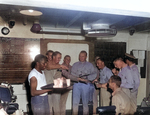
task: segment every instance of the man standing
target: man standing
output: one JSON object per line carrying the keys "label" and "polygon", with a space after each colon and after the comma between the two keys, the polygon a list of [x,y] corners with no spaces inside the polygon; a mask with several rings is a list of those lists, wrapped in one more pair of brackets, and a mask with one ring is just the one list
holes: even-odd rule
{"label": "man standing", "polygon": [[[63,68],[62,73],[62,77],[63,75],[64,79],[69,79],[73,82],[77,82],[82,81],[83,82],[87,82],[87,80],[77,77],[73,75],[71,75],[71,70],[72,66],[70,65],[71,59],[72,58],[68,55],[67,54],[64,58],[63,63],[62,65],[66,66],[68,69],[69,70],[64,70]],[[63,92],[61,95],[60,105],[61,115],[66,115],[66,103],[69,92],[72,88],[72,87],[69,88],[70,90]]]}
{"label": "man standing", "polygon": [[[64,92],[61,94],[61,99],[60,99],[60,112],[61,112],[61,115],[66,115],[66,101],[67,101],[67,98],[69,94],[69,91],[72,89],[69,90]],[[66,70],[62,70],[62,74],[64,77],[68,78],[66,77],[70,72],[72,66],[70,65],[70,62],[71,62],[71,57],[69,55],[67,55],[64,57],[63,64],[62,65],[65,65],[66,67],[68,67],[68,72]],[[77,80],[77,77],[74,77],[75,80]],[[64,73],[64,76],[63,73]],[[68,74],[66,75],[66,74]],[[65,75],[66,75],[66,76]],[[71,75],[70,75],[71,76]]]}
{"label": "man standing", "polygon": [[[122,90],[128,95],[131,100],[132,100],[131,95],[131,91],[134,87],[134,84],[132,72],[129,66],[126,66],[128,65],[124,62],[122,57],[116,57],[113,62],[115,66],[115,67],[120,69],[120,71],[118,75],[120,78],[121,76],[122,84],[121,82],[121,86],[123,89]],[[131,114],[133,114],[134,113],[136,109],[135,110],[135,106],[132,106],[132,110],[133,110]]]}
{"label": "man standing", "polygon": [[32,95],[31,100],[32,112],[33,110],[34,115],[48,115],[50,114],[49,109],[48,99],[47,92],[52,90],[42,90],[41,87],[46,85],[46,82],[44,73],[43,69],[44,71],[46,64],[46,57],[43,55],[40,54],[36,56],[33,63],[34,63],[32,68],[33,68],[28,77],[28,80],[30,84],[31,94]]}
{"label": "man standing", "polygon": [[[97,114],[96,113],[96,109],[98,106],[98,100],[99,92],[100,90],[96,88],[95,89],[94,81],[89,85],[91,85],[90,88],[90,95],[91,95],[89,99],[89,101],[93,101],[93,115]],[[101,57],[98,56],[97,55],[92,63],[94,67],[96,72],[97,72],[97,77],[99,81],[99,70],[96,63],[97,59]],[[93,94],[93,95],[92,96],[92,94]]]}
{"label": "man standing", "polygon": [[53,51],[52,50],[48,50],[46,53],[47,58],[48,62],[51,62],[52,61],[52,57]]}
{"label": "man standing", "polygon": [[[74,83],[73,88],[73,115],[78,115],[78,106],[80,101],[80,97],[81,97],[83,105],[83,115],[88,115],[89,113],[88,103],[89,99],[89,92],[90,84],[88,83],[86,84],[82,82],[77,82],[79,83]],[[92,64],[86,61],[87,56],[87,52],[85,51],[81,51],[79,55],[79,62],[74,63],[71,70],[71,74],[75,76],[76,76],[85,77],[83,78],[90,80],[88,81],[93,81],[96,77],[97,73],[96,73]]]}
{"label": "man standing", "polygon": [[[106,90],[108,89],[102,88],[102,84],[104,84],[108,83],[109,80],[112,75],[113,75],[111,70],[105,66],[105,62],[104,58],[100,57],[102,58],[98,58],[96,62],[97,62],[97,66],[100,70],[100,74],[99,79],[100,77],[100,83],[98,84],[96,83],[97,88],[101,88],[100,95],[100,100],[101,106],[109,106],[110,104],[110,99],[111,95],[109,91]],[[97,79],[94,81],[97,81],[98,77]]]}
{"label": "man standing", "polygon": [[121,78],[118,76],[115,75],[111,76],[111,77],[109,81],[109,87],[113,90],[112,97],[112,105],[116,106],[116,115],[122,114],[125,115],[129,115],[130,113],[130,108],[131,110],[130,105],[131,107],[130,99],[126,94],[126,93],[122,91],[122,88],[120,88],[121,82]]}
{"label": "man standing", "polygon": [[[127,91],[131,91],[129,90],[133,89],[133,84],[134,86],[133,81],[133,79],[131,71],[132,70],[128,67],[130,66],[126,66],[128,65],[124,62],[122,57],[116,57],[113,62],[115,66],[115,67],[120,69],[120,71],[118,75],[120,78],[121,76],[122,82],[121,87],[128,89]],[[129,96],[131,95],[129,94],[128,94]]]}
{"label": "man standing", "polygon": [[[51,70],[45,70],[45,75],[47,84],[55,83],[54,82],[53,83],[54,79],[60,78],[62,77],[61,75],[61,71],[58,70],[60,69],[54,69],[59,67],[59,63],[61,59],[61,53],[57,51],[56,51],[54,52],[53,52],[52,56],[52,60],[48,62],[50,62],[50,66],[54,68]],[[48,95],[49,105],[51,105],[50,107],[50,111],[51,115],[53,115],[54,112],[54,115],[60,115],[60,100],[61,94],[53,93],[52,93]]]}
{"label": "man standing", "polygon": [[52,63],[52,59],[53,51],[52,50],[48,50],[46,53],[47,59],[47,64],[46,68],[47,70],[58,69],[68,69],[66,66],[62,65],[58,64],[60,63],[54,64]]}
{"label": "man standing", "polygon": [[133,102],[133,106],[136,106],[134,107],[135,109],[136,112],[137,104],[137,100],[138,88],[140,84],[140,74],[138,70],[138,67],[135,65],[134,60],[137,59],[133,56],[127,53],[125,53],[125,60],[127,64],[130,68],[132,72],[134,84],[133,90],[132,88],[131,93],[131,97]]}

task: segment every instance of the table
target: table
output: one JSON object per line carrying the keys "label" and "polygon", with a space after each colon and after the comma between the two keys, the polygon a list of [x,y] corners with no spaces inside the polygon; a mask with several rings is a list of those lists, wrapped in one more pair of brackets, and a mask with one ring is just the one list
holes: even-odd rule
{"label": "table", "polygon": [[54,89],[53,85],[54,87],[54,83],[50,83],[52,84],[48,84],[40,88],[43,89],[53,89],[52,93],[63,93],[72,89],[72,85],[68,87],[66,83],[63,84],[63,87],[60,88],[58,87],[59,88],[55,87]]}

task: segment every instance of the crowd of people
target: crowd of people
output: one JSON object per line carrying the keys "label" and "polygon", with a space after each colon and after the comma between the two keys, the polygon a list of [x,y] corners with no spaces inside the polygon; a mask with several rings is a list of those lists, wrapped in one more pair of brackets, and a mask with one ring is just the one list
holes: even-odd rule
{"label": "crowd of people", "polygon": [[[31,102],[32,110],[34,115],[66,115],[66,103],[68,96],[70,90],[72,89],[72,115],[78,115],[78,111],[80,101],[82,100],[83,110],[83,115],[89,115],[89,110],[88,103],[93,104],[93,114],[96,114],[96,109],[98,106],[98,101],[97,96],[100,96],[100,101],[99,106],[109,106],[113,105],[116,106],[116,115],[120,114],[132,114],[136,111],[137,105],[137,97],[138,89],[140,82],[140,75],[137,67],[134,62],[135,57],[131,55],[126,53],[124,57],[118,56],[113,61],[114,67],[110,69],[106,67],[105,60],[102,56],[96,56],[94,63],[87,62],[87,52],[82,50],[79,54],[79,60],[71,66],[70,63],[72,58],[68,55],[65,56],[61,65],[60,61],[62,57],[61,53],[57,51],[48,50],[45,56],[39,53],[35,58],[32,64],[32,69],[28,77],[28,79],[30,86],[32,98],[31,96]],[[47,84],[52,84],[56,78],[70,79],[72,82],[72,87],[64,92],[57,93],[53,92],[53,89],[46,89],[42,90],[41,87]],[[98,90],[100,88],[100,95],[99,95]]]}

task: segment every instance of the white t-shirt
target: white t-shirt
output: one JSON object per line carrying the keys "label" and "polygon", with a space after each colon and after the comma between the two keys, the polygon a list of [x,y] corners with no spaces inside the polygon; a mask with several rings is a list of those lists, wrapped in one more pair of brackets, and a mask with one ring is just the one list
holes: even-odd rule
{"label": "white t-shirt", "polygon": [[[33,71],[32,69],[30,73],[29,72],[28,80],[30,84],[30,80],[33,76],[34,77],[37,79],[37,85],[36,90],[41,90],[41,87],[47,85],[44,72],[43,70],[42,73],[38,72],[34,67]],[[44,96],[48,94],[46,93],[42,94],[39,96]]]}

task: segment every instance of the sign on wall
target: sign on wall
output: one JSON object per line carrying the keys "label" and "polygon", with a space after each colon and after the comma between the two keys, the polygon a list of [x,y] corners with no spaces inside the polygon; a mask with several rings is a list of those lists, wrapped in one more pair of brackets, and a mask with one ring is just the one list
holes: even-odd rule
{"label": "sign on wall", "polygon": [[16,38],[0,38],[0,82],[5,82],[7,81],[9,83],[23,83],[27,77],[31,68],[30,69],[31,62],[32,62],[35,55],[40,53],[40,40],[36,39],[32,39]]}

